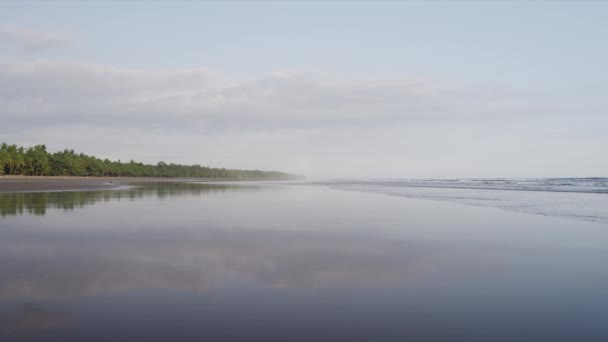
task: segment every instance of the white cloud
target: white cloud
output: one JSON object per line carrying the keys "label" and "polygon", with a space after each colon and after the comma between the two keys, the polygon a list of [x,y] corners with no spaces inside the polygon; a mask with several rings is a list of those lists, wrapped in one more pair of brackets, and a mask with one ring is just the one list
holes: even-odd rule
{"label": "white cloud", "polygon": [[254,131],[274,129],[367,126],[387,125],[412,120],[460,117],[481,114],[471,104],[461,100],[455,101],[450,93],[431,83],[347,78],[310,72],[274,72],[249,80],[234,81],[206,69],[192,69],[172,71],[150,71],[63,62],[0,60],[0,118],[13,124],[0,130],[16,129],[37,124],[81,124],[114,125],[118,122],[124,125],[186,129],[199,132]]}
{"label": "white cloud", "polygon": [[0,41],[5,40],[15,44],[22,53],[29,53],[53,47],[65,45],[73,42],[74,38],[73,36],[67,34],[17,26],[11,25],[0,25]]}
{"label": "white cloud", "polygon": [[529,93],[524,96],[504,89],[444,85],[433,81],[358,79],[308,72],[273,72],[248,80],[232,80],[208,69],[167,70],[163,71],[139,70],[69,62],[0,60],[0,141],[29,145],[44,143],[52,150],[67,148],[111,159],[195,163],[233,168],[272,169],[314,176],[393,176],[398,177],[574,175],[596,175],[606,168],[605,162],[599,162],[590,156],[594,146],[605,144],[604,134],[598,131],[592,140],[572,139],[555,155],[555,145],[572,131],[589,133],[589,126],[600,127],[606,123],[604,117],[582,112],[588,123],[577,128],[572,125],[570,114],[581,105],[568,100],[565,92],[552,102]]}

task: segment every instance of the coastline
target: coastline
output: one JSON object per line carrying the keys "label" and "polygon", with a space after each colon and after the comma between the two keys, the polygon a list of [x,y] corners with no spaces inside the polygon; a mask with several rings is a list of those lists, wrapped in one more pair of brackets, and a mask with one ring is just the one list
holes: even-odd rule
{"label": "coastline", "polygon": [[0,193],[17,192],[37,192],[60,191],[79,191],[102,190],[111,190],[120,188],[135,183],[158,182],[212,182],[235,181],[268,181],[285,180],[283,179],[261,179],[249,178],[245,179],[225,178],[166,178],[144,177],[89,177],[67,176],[0,176]]}

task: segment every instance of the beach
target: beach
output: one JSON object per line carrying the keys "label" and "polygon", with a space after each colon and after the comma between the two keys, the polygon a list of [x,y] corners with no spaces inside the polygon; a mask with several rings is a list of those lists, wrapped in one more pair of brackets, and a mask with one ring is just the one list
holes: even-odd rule
{"label": "beach", "polygon": [[[35,184],[47,188],[97,186],[105,190],[0,193],[0,341],[102,341],[122,339],[162,340],[303,341],[347,340],[390,341],[563,341],[602,340],[608,333],[602,318],[608,299],[606,260],[608,253],[608,234],[605,224],[454,202],[390,196],[383,193],[336,190],[327,186],[262,182],[140,182],[128,188],[133,179],[109,179],[67,179],[49,179]],[[503,190],[486,190],[494,198],[504,198]],[[462,189],[452,193],[459,198]]]}
{"label": "beach", "polygon": [[106,178],[76,177],[40,177],[18,176],[4,176],[0,178],[0,192],[24,192],[47,191],[91,190],[99,190],[116,188],[128,182],[134,182],[139,180],[137,179],[119,178],[115,179],[110,177]]}
{"label": "beach", "polygon": [[0,176],[0,193],[5,192],[25,192],[58,191],[79,191],[106,190],[117,189],[131,184],[157,182],[209,182],[242,181],[272,181],[272,179],[237,179],[215,178],[164,178],[142,177],[90,177],[60,176],[38,176],[34,177],[30,176]]}

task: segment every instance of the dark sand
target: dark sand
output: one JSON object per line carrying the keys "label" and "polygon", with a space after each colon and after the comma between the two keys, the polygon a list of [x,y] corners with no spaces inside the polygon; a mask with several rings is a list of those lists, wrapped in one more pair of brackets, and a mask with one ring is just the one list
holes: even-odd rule
{"label": "dark sand", "polygon": [[4,176],[0,178],[0,192],[17,192],[50,191],[86,190],[112,189],[134,181],[126,178],[115,179],[109,178],[75,177],[38,177],[16,176]]}
{"label": "dark sand", "polygon": [[112,189],[134,183],[162,181],[189,181],[185,179],[150,178],[126,177],[39,177],[17,176],[2,176],[0,179],[0,192],[25,192],[48,191],[73,191],[96,190]]}
{"label": "dark sand", "polygon": [[136,183],[155,182],[208,182],[248,180],[253,181],[270,180],[268,179],[234,179],[212,178],[158,178],[136,177],[66,177],[58,176],[50,177],[38,176],[34,177],[30,176],[0,176],[0,193],[5,192],[70,191],[101,190],[119,188],[119,187]]}

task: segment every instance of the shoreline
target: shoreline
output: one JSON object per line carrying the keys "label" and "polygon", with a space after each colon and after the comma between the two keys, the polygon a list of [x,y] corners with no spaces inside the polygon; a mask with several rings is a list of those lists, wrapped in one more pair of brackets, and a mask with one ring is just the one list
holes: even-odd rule
{"label": "shoreline", "polygon": [[135,183],[158,182],[214,182],[237,181],[270,181],[289,180],[287,179],[258,179],[212,178],[166,178],[144,177],[89,177],[67,176],[0,176],[0,193],[25,192],[75,191],[114,190]]}

